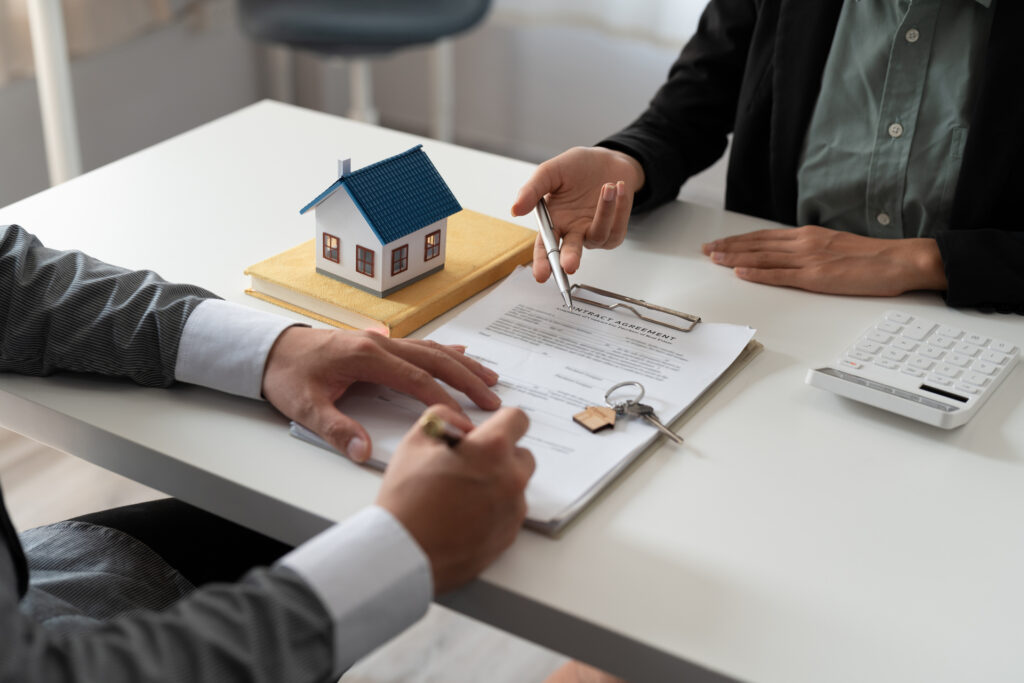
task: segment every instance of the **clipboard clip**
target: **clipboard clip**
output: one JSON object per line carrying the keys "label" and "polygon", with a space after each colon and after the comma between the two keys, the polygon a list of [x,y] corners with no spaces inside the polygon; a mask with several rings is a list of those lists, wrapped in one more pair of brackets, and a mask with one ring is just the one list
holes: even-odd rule
{"label": "clipboard clip", "polygon": [[[693,330],[695,326],[701,322],[701,317],[649,303],[643,300],[630,297],[588,285],[575,284],[570,287],[570,293],[574,301],[586,304],[607,310],[626,309],[641,320],[685,333]],[[606,303],[582,297],[577,294],[577,290],[589,292],[613,301],[613,303]],[[651,312],[661,313],[670,319],[650,317]],[[689,325],[680,321],[687,321]]]}

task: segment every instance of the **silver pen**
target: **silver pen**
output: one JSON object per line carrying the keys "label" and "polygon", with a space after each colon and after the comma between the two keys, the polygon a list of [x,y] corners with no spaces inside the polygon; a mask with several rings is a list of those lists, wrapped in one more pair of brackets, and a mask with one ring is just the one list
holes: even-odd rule
{"label": "silver pen", "polygon": [[560,264],[560,249],[559,242],[554,233],[549,213],[543,196],[539,200],[535,211],[542,241],[544,245],[553,276],[565,302],[569,309],[573,311],[573,306],[570,291],[570,286],[565,272]]}

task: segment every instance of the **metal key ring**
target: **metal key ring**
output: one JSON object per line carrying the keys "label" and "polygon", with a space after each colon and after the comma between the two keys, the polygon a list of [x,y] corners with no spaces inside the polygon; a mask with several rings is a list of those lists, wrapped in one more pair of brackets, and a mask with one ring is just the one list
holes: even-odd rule
{"label": "metal key ring", "polygon": [[605,393],[605,402],[611,407],[615,407],[624,403],[613,403],[610,397],[616,391],[622,388],[632,386],[639,389],[639,394],[633,398],[626,399],[624,405],[633,405],[639,403],[645,395],[645,389],[642,384],[636,381],[625,381],[614,385]]}

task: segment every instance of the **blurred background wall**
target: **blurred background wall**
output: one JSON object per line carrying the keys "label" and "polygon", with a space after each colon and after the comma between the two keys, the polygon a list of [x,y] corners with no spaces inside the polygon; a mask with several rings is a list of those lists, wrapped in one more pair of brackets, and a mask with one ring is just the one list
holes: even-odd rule
{"label": "blurred background wall", "polygon": [[[455,142],[536,163],[574,145],[589,145],[631,121],[642,110],[695,25],[705,0],[497,0],[482,24],[455,38]],[[269,96],[267,48],[251,43],[239,29],[233,0],[63,0],[72,60],[72,75],[84,169],[94,168]],[[47,188],[46,162],[23,0],[0,0],[0,206]],[[431,127],[429,46],[375,58],[372,67],[376,102],[382,125],[426,136]],[[342,115],[347,111],[348,74],[345,69],[308,54],[294,55],[294,103]],[[721,205],[724,163],[688,183],[682,195],[701,202]]]}

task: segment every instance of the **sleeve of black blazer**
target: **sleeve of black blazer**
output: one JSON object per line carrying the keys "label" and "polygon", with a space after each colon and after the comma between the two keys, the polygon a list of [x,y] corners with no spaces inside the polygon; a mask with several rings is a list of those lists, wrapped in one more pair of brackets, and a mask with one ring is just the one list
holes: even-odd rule
{"label": "sleeve of black blazer", "polygon": [[627,128],[598,144],[622,151],[638,159],[644,168],[646,179],[645,186],[635,199],[634,210],[642,212],[676,198],[683,182],[692,175],[705,169],[719,159],[726,148],[728,135],[733,129],[741,86],[747,66],[747,56],[757,17],[756,0],[712,0],[704,12],[696,32],[670,70],[668,79],[657,92],[646,111]]}
{"label": "sleeve of black blazer", "polygon": [[1006,313],[1024,314],[1024,230],[970,229],[954,230],[939,232],[936,237],[948,283],[946,301],[949,306],[975,308]]}
{"label": "sleeve of black blazer", "polygon": [[196,286],[169,284],[150,271],[131,271],[111,266],[76,251],[59,251],[47,248],[18,225],[0,226],[0,370],[36,375],[46,375],[58,369],[126,376],[144,385],[163,386],[173,382],[179,339],[188,316],[200,302],[215,295]]}

